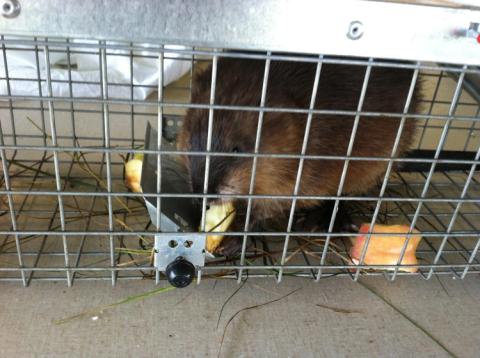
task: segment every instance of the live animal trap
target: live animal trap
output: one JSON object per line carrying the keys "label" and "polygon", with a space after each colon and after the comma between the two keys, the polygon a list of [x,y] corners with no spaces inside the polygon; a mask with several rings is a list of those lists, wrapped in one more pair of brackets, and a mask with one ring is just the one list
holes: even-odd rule
{"label": "live animal trap", "polygon": [[[457,278],[480,273],[480,176],[477,168],[480,157],[480,52],[479,35],[480,9],[475,6],[444,7],[357,1],[341,5],[334,1],[310,2],[226,1],[220,10],[209,3],[192,3],[187,10],[179,1],[159,2],[80,2],[67,0],[31,1],[1,1],[0,29],[2,53],[0,63],[0,280],[28,283],[44,280],[64,280],[70,285],[77,280],[153,279],[157,282],[167,277],[178,286],[210,278],[272,277],[279,281],[285,276],[310,277],[315,280],[333,276],[385,275],[389,280],[403,274],[428,278],[441,273]],[[261,142],[268,134],[257,130],[251,139],[254,150],[218,152],[212,146],[203,150],[180,151],[176,142],[188,109],[204,110],[208,123],[205,131],[212,141],[212,128],[220,113],[254,113],[256,124],[273,115],[289,114],[313,125],[324,117],[351,121],[353,125],[345,140],[353,146],[357,135],[353,127],[368,119],[396,122],[399,127],[416,122],[415,138],[408,154],[396,157],[394,142],[389,154],[357,158],[347,146],[343,155],[311,155],[302,144],[296,152],[261,152]],[[207,185],[195,193],[183,160],[184,156],[208,158],[225,157],[232,161],[242,158],[253,162],[287,160],[298,162],[294,178],[300,183],[304,162],[316,160],[341,162],[345,179],[353,162],[384,163],[385,169],[376,187],[361,194],[345,194],[342,179],[331,195],[303,195],[297,190],[279,195],[273,186],[268,193],[221,194],[209,192]],[[261,61],[265,73],[258,99],[248,105],[218,102],[218,65],[226,58]],[[306,106],[269,106],[269,72],[278,62],[314,65],[317,86],[312,86]],[[289,201],[291,205],[279,222],[228,227],[228,232],[206,230],[207,209],[213,199],[245,203],[246,213],[236,212],[236,220],[254,221],[251,216],[254,200]],[[362,107],[362,98],[369,97],[370,76],[383,69],[411,70],[410,91],[400,109],[392,112]],[[314,99],[322,94],[322,74],[332,65],[361,69],[362,75],[354,90],[359,95],[355,105],[345,108],[340,100],[328,108],[317,107]],[[125,162],[143,153],[141,192],[130,192],[125,185]],[[241,250],[230,256],[206,250],[212,237],[239,238]],[[212,68],[206,100],[192,102],[192,76]],[[296,207],[297,202],[318,200],[325,204],[308,210]],[[335,226],[344,211],[351,219],[351,227]],[[418,108],[412,111],[409,102],[418,91],[422,92]],[[352,82],[337,81],[337,88],[347,88]],[[232,98],[241,94],[230,88]],[[237,80],[248,84],[247,75]],[[203,172],[201,180],[212,179]],[[63,16],[53,16],[63,9]]]}

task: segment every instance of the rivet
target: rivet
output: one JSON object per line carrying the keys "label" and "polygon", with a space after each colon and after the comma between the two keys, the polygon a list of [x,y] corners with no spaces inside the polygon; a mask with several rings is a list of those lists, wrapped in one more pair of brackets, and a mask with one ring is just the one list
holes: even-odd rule
{"label": "rivet", "polygon": [[16,0],[5,0],[2,2],[1,9],[1,13],[3,17],[8,18],[14,18],[18,16],[20,12],[20,3]]}
{"label": "rivet", "polygon": [[363,35],[364,31],[364,27],[362,22],[358,21],[352,21],[350,24],[348,29],[347,36],[349,39],[356,40],[360,38]]}

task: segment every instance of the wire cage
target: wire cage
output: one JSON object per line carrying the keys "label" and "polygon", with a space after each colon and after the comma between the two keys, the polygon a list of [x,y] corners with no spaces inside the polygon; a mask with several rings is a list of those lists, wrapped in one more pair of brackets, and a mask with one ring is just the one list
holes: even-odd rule
{"label": "wire cage", "polygon": [[[153,264],[154,236],[167,240],[172,233],[153,226],[142,198],[192,197],[201,201],[200,212],[205,217],[208,198],[242,199],[250,209],[255,199],[287,200],[291,203],[282,228],[245,226],[243,230],[228,232],[242,240],[242,250],[233,257],[211,257],[198,272],[198,281],[203,278],[273,277],[279,281],[285,276],[309,277],[316,280],[337,275],[349,276],[356,280],[362,275],[383,275],[392,280],[401,275],[420,275],[427,279],[440,273],[459,278],[480,272],[480,175],[477,169],[480,155],[480,76],[478,48],[465,30],[464,54],[448,53],[450,42],[442,54],[430,47],[421,53],[413,50],[402,58],[389,53],[390,49],[363,49],[349,42],[362,39],[362,23],[338,35],[346,44],[341,51],[325,47],[305,49],[294,46],[295,41],[287,39],[283,47],[274,42],[268,33],[263,33],[264,43],[248,43],[233,37],[212,41],[202,32],[158,40],[132,41],[124,31],[91,29],[87,41],[75,29],[66,31],[55,21],[51,26],[45,21],[43,31],[6,30],[6,24],[1,24],[0,123],[1,188],[0,193],[0,281],[18,281],[26,285],[37,280],[64,280],[70,285],[77,280],[151,279],[158,282],[164,277]],[[174,149],[150,151],[145,148],[145,132],[148,124],[159,132],[158,141],[174,145],[188,108],[206,109],[211,119],[207,132],[211,136],[217,111],[254,112],[260,121],[269,113],[303,115],[308,124],[323,116],[345,116],[357,124],[365,118],[397,121],[399,128],[409,120],[416,124],[415,138],[408,153],[398,158],[393,142],[390,156],[355,157],[350,149],[340,156],[328,157],[308,154],[304,147],[300,152],[283,154],[259,152],[262,135],[257,132],[255,150],[244,153],[221,153],[210,148],[195,155],[211,158],[222,155],[247,158],[293,158],[298,162],[297,185],[300,180],[303,162],[307,160],[342,160],[343,172],[335,195],[309,196],[298,194],[298,187],[288,195],[246,193],[229,195],[208,192],[172,194],[161,190],[143,195],[129,191],[125,186],[124,165],[136,152],[161,157],[191,154]],[[366,111],[362,107],[361,95],[354,109],[269,107],[264,101],[269,89],[268,69],[278,61],[315,65],[316,84],[322,83],[322,66],[335,65],[361,68],[363,75],[358,92],[363,95],[368,89],[370,73],[380,68],[412,70],[410,89],[402,112]],[[422,239],[416,252],[418,263],[405,266],[401,265],[406,244],[397,263],[388,265],[372,265],[364,262],[368,244],[377,234],[369,232],[360,262],[352,263],[347,238],[355,238],[364,234],[336,229],[334,224],[342,206],[347,206],[352,222],[407,225],[406,237],[412,237],[414,228],[421,232]],[[256,106],[218,104],[215,93],[217,64],[226,58],[262,61],[265,71],[261,95]],[[350,164],[359,160],[385,163],[385,169],[375,189],[361,195],[346,195],[342,189]],[[209,102],[192,103],[192,76],[212,66]],[[297,200],[319,200],[331,208],[326,212],[294,210]],[[461,10],[456,15],[474,20],[480,18],[480,10]],[[413,113],[409,104],[416,90],[423,92],[417,108]],[[153,81],[141,81],[138,75],[147,67],[152,68]],[[170,64],[182,69],[174,81],[165,70]],[[81,76],[81,56],[90,64],[88,77]],[[315,214],[322,228],[301,225]],[[30,70],[20,69],[18,59],[29,57]],[[413,7],[421,12],[446,11],[442,8]],[[353,129],[347,136],[353,145],[356,133]],[[273,24],[281,11],[267,16]],[[33,8],[22,8],[27,19]],[[313,86],[311,97],[315,99],[317,86]],[[74,2],[66,1],[67,6],[75,7]],[[134,33],[131,38],[146,38]]]}

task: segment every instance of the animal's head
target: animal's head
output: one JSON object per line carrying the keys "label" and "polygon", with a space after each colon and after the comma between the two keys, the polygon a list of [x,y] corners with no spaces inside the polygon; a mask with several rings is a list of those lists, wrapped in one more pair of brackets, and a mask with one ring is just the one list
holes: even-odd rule
{"label": "animal's head", "polygon": [[[229,154],[236,153],[253,154],[259,119],[259,111],[216,109],[213,112],[213,120],[210,151]],[[254,107],[258,107],[260,102],[263,70],[264,63],[249,62],[245,65],[253,66],[247,70],[231,67],[228,61],[222,60],[219,64],[216,83],[215,104]],[[301,147],[306,116],[287,115],[283,113],[266,111],[263,116],[259,152],[265,154],[279,154],[283,153],[298,154]],[[208,194],[249,194],[253,160],[253,156],[236,157],[232,156],[210,155]],[[257,161],[256,176],[253,190],[253,194],[288,194],[292,193],[298,162],[294,159],[276,159],[260,156]],[[177,142],[178,149],[184,151],[203,152],[207,150],[209,115],[209,109],[190,108],[187,112]],[[204,185],[206,159],[205,155],[182,155],[189,172],[193,193],[203,193]],[[195,77],[193,85],[192,104],[208,104],[210,99],[210,89],[211,67]],[[292,106],[292,104],[281,102],[285,106]],[[269,97],[267,90],[267,103]]]}
{"label": "animal's head", "polygon": [[[254,113],[243,113],[222,110],[214,112],[214,117],[211,135],[211,142],[210,151],[216,153],[223,153],[227,155],[210,155],[208,186],[207,193],[212,194],[241,194],[248,193],[249,181],[245,183],[244,178],[250,175],[253,161],[252,157],[237,157],[228,155],[235,153],[252,153],[254,148],[257,118]],[[178,150],[193,152],[207,152],[209,110],[190,109],[184,120],[182,129],[177,140]],[[199,155],[193,154],[182,156],[190,175],[192,189],[193,193],[203,193],[204,189],[205,172],[207,159],[205,154]]]}

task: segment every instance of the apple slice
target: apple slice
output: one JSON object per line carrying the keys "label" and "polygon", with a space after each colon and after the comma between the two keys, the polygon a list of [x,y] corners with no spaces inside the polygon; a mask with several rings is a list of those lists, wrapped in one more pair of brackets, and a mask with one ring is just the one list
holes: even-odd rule
{"label": "apple slice", "polygon": [[[370,239],[364,260],[364,264],[369,265],[397,265],[401,252],[407,238],[406,234],[409,230],[409,225],[388,225],[376,224],[371,233],[380,233],[380,235],[372,235]],[[367,238],[370,225],[365,223],[360,226],[359,234],[365,234],[352,238],[352,246],[350,250],[350,255],[354,264],[358,265]],[[400,265],[417,265],[418,263],[415,253],[421,239],[420,231],[414,230],[407,245],[406,250]],[[398,270],[408,272],[417,272],[419,268],[413,267],[408,267],[402,266]],[[394,234],[399,235],[388,235],[382,236],[381,233]],[[387,268],[392,271],[395,268]]]}
{"label": "apple slice", "polygon": [[[235,214],[235,210],[232,201],[226,201],[218,204],[211,204],[209,208],[206,213],[205,230],[207,232],[226,232],[231,224],[234,218]],[[206,242],[206,250],[211,253],[215,252],[215,251],[223,240],[223,235],[207,235]]]}
{"label": "apple slice", "polygon": [[131,190],[136,193],[141,193],[142,191],[141,184],[141,180],[143,160],[143,153],[137,153],[132,157],[134,158],[125,163],[125,185]]}

